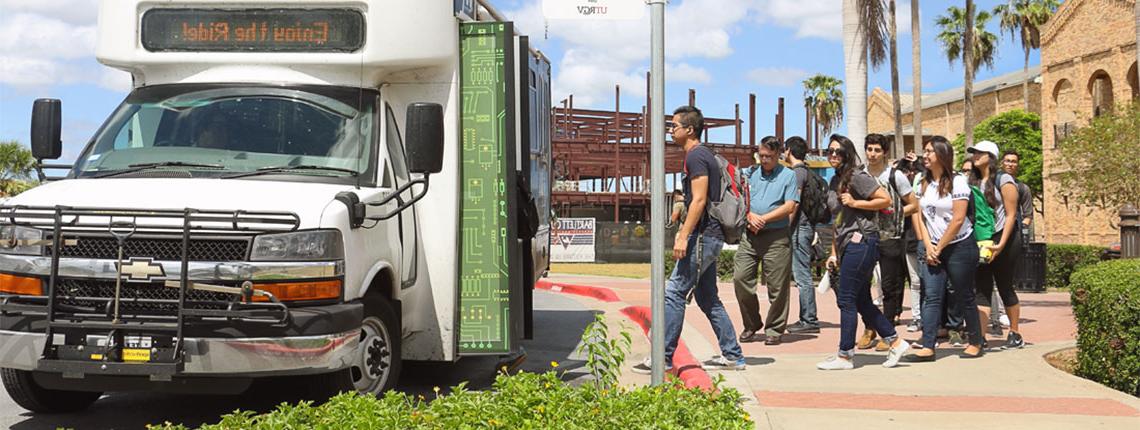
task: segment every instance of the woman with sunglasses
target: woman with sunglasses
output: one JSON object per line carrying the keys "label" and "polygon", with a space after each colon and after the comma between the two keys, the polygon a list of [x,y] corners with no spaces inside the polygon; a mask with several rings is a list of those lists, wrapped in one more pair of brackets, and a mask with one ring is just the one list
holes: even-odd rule
{"label": "woman with sunglasses", "polygon": [[996,144],[990,141],[982,141],[967,150],[972,155],[973,167],[970,177],[970,184],[982,191],[986,203],[994,212],[994,233],[991,239],[994,245],[988,247],[992,254],[988,261],[978,267],[975,280],[978,310],[982,321],[988,321],[992,295],[995,284],[1010,321],[1010,332],[1002,349],[1016,349],[1024,346],[1024,341],[1019,331],[1020,306],[1018,297],[1012,284],[1018,260],[1022,252],[1022,242],[1018,222],[1018,192],[1016,183],[1012,176],[1002,171],[999,165],[1000,151]]}
{"label": "woman with sunglasses", "polygon": [[[971,192],[965,176],[954,174],[953,165],[954,151],[950,143],[942,136],[934,136],[925,146],[923,161],[926,171],[918,189],[920,210],[912,216],[912,222],[916,227],[916,234],[923,245],[920,255],[920,274],[923,278],[922,325],[921,349],[906,357],[911,362],[933,361],[935,357],[935,346],[943,310],[942,301],[946,299],[959,303],[963,313],[969,344],[961,356],[965,358],[981,357],[983,340],[978,310],[975,306],[974,279],[980,251],[974,239],[973,226],[967,215]],[[948,284],[953,284],[952,297],[947,297]]]}
{"label": "woman with sunglasses", "polygon": [[857,314],[862,316],[865,326],[874,329],[890,347],[884,367],[894,367],[910,345],[899,337],[893,325],[872,302],[870,291],[870,277],[879,257],[879,233],[876,220],[877,211],[891,206],[891,199],[875,178],[866,172],[861,164],[853,142],[841,135],[831,135],[828,153],[829,161],[836,174],[831,180],[828,195],[828,206],[834,215],[835,237],[827,264],[829,270],[839,269],[838,304],[841,312],[839,353],[816,365],[819,370],[849,370],[854,368],[853,360],[856,343]]}

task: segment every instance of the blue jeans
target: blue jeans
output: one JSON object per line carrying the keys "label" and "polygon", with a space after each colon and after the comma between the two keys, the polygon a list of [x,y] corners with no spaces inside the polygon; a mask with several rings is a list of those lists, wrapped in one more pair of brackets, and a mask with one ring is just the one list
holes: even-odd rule
{"label": "blue jeans", "polygon": [[809,326],[818,326],[817,312],[815,300],[815,294],[810,266],[812,257],[812,242],[814,234],[814,230],[810,222],[802,221],[792,231],[792,270],[794,281],[799,291],[799,322]]}
{"label": "blue jeans", "polygon": [[839,356],[853,357],[858,326],[857,314],[862,317],[865,326],[874,329],[886,342],[893,342],[897,335],[894,326],[873,303],[870,293],[870,281],[873,269],[879,257],[878,246],[878,236],[864,236],[860,243],[850,243],[843,249],[840,265],[840,282],[837,290],[840,313],[840,333]]}
{"label": "blue jeans", "polygon": [[947,246],[940,254],[941,264],[937,266],[931,266],[925,263],[925,256],[920,264],[920,275],[923,279],[924,295],[922,306],[922,323],[923,334],[920,342],[924,348],[934,348],[942,317],[944,300],[949,302],[948,308],[958,308],[964,320],[969,343],[975,345],[982,345],[983,339],[978,311],[975,302],[974,281],[979,255],[977,244],[971,238]]}
{"label": "blue jeans", "polygon": [[[732,323],[717,293],[717,261],[724,244],[723,239],[704,235],[698,249],[698,238],[696,234],[689,236],[687,254],[678,261],[665,287],[665,364],[667,368],[672,366],[673,355],[677,346],[684,321],[687,294],[695,288],[694,297],[699,307],[709,320],[717,337],[722,356],[731,363],[743,360],[743,354]],[[699,251],[699,269],[697,255]]]}

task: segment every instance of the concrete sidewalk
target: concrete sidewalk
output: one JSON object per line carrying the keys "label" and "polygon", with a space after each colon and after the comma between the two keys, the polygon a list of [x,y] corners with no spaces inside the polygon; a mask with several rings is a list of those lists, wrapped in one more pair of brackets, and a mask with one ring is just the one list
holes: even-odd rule
{"label": "concrete sidewalk", "polygon": [[[745,408],[760,428],[785,429],[884,429],[884,425],[907,429],[954,429],[977,426],[987,429],[1140,429],[1140,399],[1056,370],[1042,359],[1044,354],[1075,345],[1075,326],[1067,293],[1022,294],[1022,333],[1029,345],[1020,350],[994,351],[975,361],[957,358],[960,348],[941,347],[937,362],[904,364],[892,369],[881,368],[886,352],[859,351],[854,371],[822,372],[814,365],[838,348],[838,313],[833,294],[817,295],[819,317],[824,327],[819,335],[784,335],[784,343],[775,347],[752,342],[743,346],[749,368],[741,372],[709,372],[713,379],[722,374],[725,386],[734,387],[746,396]],[[611,329],[627,318],[615,310],[649,306],[649,281],[555,274],[546,280],[554,291],[569,293],[605,312],[613,321]],[[694,303],[687,309],[682,341],[698,362],[719,354],[711,327]],[[739,312],[731,284],[721,283],[720,295],[739,332]],[[635,335],[629,364],[649,355],[648,338]],[[649,377],[626,371],[622,379],[627,384],[648,384]],[[798,294],[793,288],[789,323],[798,320]],[[699,381],[694,369],[687,369],[682,379]],[[907,333],[899,326],[903,339],[917,339],[920,333]],[[1005,340],[990,337],[991,346]],[[627,326],[640,333],[637,325],[626,322]],[[767,312],[767,302],[762,298],[762,311]],[[909,317],[909,308],[903,314],[905,324]]]}

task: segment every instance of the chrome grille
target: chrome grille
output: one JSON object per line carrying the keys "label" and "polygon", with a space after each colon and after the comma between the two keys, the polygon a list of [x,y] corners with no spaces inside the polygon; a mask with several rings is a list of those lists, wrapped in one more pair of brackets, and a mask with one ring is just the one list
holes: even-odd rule
{"label": "chrome grille", "polygon": [[[179,291],[174,288],[165,287],[162,283],[142,283],[122,282],[120,290],[120,311],[127,314],[139,312],[177,313]],[[105,310],[104,306],[111,306],[115,290],[115,281],[76,279],[59,279],[56,286],[56,302],[62,306],[73,306],[101,312]],[[228,302],[239,300],[240,295],[195,290],[187,291],[186,302],[211,302],[209,303],[188,303],[188,308],[209,309],[223,309]],[[175,302],[169,303],[140,301],[136,300],[171,300]]]}
{"label": "chrome grille", "polygon": [[[249,239],[191,239],[189,245],[189,261],[245,261],[250,243]],[[157,260],[182,261],[182,238],[136,238],[132,237],[125,242],[123,258],[138,257],[149,257]],[[112,237],[100,237],[80,236],[76,245],[61,247],[60,257],[108,259],[118,259],[118,242]],[[51,247],[46,250],[50,256]]]}

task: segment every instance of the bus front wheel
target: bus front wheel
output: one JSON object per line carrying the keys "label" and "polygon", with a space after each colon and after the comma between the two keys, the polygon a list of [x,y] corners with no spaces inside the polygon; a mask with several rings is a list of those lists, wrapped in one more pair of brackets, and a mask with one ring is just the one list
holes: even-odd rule
{"label": "bus front wheel", "polygon": [[392,302],[382,297],[372,296],[364,298],[364,317],[361,330],[359,347],[351,372],[354,387],[359,393],[379,396],[388,390],[395,388],[399,378],[402,366],[401,357],[401,322]]}

